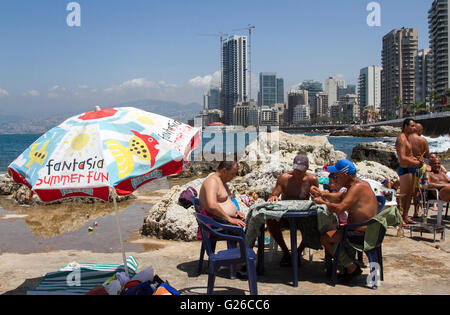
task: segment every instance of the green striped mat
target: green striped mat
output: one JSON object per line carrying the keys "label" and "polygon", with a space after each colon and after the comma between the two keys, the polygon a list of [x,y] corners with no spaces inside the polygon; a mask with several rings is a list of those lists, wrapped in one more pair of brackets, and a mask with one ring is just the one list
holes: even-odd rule
{"label": "green striped mat", "polygon": [[[80,263],[78,264],[70,264],[60,269],[56,272],[46,274],[43,280],[32,290],[27,290],[27,295],[81,295],[85,294],[93,288],[102,284],[118,272],[125,272],[124,264],[107,264],[85,263]],[[133,256],[130,256],[126,259],[130,278],[132,278],[136,273],[138,267],[138,263]]]}

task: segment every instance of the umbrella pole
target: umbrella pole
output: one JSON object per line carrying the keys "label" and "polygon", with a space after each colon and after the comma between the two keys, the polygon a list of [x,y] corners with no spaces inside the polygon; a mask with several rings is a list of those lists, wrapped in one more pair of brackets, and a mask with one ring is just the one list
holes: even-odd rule
{"label": "umbrella pole", "polygon": [[119,237],[121,248],[123,261],[126,275],[129,279],[129,274],[128,269],[125,252],[122,238],[120,224],[119,220],[119,216],[116,198],[115,195],[113,198],[115,213],[116,220]]}

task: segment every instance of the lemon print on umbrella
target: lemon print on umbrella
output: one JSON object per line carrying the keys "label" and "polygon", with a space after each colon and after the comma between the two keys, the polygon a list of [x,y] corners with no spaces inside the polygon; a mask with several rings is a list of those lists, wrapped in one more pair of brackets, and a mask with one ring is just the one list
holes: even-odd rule
{"label": "lemon print on umbrella", "polygon": [[134,156],[146,162],[150,162],[150,168],[154,167],[156,155],[159,153],[159,149],[155,147],[159,144],[156,139],[150,136],[141,134],[135,131],[132,131],[135,136],[132,137],[129,142],[129,147],[124,147],[120,142],[113,140],[106,141],[105,144],[110,151],[114,158],[118,167],[119,174],[119,178],[124,178],[131,174],[134,168],[135,163],[133,158]]}
{"label": "lemon print on umbrella", "polygon": [[50,141],[48,140],[47,140],[40,149],[37,149],[41,143],[35,143],[31,148],[28,156],[31,160],[24,166],[28,168],[29,168],[35,163],[37,163],[42,166],[44,162],[48,155],[48,151],[46,151],[46,149]]}

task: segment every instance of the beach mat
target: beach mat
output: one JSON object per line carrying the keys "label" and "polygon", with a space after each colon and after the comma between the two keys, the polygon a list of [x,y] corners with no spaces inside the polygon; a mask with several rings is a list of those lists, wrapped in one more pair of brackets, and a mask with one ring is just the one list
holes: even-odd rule
{"label": "beach mat", "polygon": [[[102,284],[118,272],[125,272],[124,264],[108,264],[86,263],[73,264],[73,263],[60,269],[56,272],[46,274],[43,280],[32,290],[27,290],[27,295],[83,295],[90,291],[93,288]],[[136,273],[138,267],[138,263],[133,256],[130,256],[126,259],[130,278],[132,278]]]}

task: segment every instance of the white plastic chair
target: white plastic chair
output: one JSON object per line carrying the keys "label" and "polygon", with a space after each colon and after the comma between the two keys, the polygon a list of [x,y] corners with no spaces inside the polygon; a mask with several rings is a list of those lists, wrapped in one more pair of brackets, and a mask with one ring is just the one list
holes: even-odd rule
{"label": "white plastic chair", "polygon": [[[424,217],[428,217],[428,213],[430,205],[433,204],[437,203],[438,204],[437,225],[442,225],[442,214],[445,201],[440,200],[439,195],[439,190],[435,188],[427,188],[422,186],[422,198],[424,206]],[[435,199],[429,199],[428,196],[428,192],[431,192],[429,191],[433,191],[436,197]],[[447,204],[447,212],[448,210],[448,202]]]}

